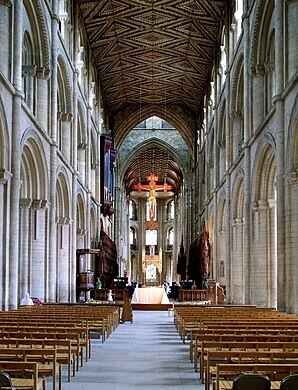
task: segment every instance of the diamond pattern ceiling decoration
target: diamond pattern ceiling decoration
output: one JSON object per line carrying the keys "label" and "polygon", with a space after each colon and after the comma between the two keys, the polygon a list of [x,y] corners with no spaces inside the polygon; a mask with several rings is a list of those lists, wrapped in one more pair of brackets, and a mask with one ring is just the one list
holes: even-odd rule
{"label": "diamond pattern ceiling decoration", "polygon": [[202,102],[207,86],[216,45],[220,30],[220,23],[224,10],[224,0],[105,0],[99,1],[79,0],[80,9],[94,57],[96,61],[106,105],[110,113],[125,109],[129,105],[143,106],[161,104],[169,104],[178,105],[196,115],[202,106]]}

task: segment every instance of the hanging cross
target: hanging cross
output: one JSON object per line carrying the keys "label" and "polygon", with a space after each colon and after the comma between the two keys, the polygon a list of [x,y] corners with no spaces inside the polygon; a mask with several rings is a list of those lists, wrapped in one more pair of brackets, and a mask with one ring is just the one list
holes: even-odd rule
{"label": "hanging cross", "polygon": [[150,222],[154,221],[155,214],[156,198],[156,191],[162,191],[162,190],[166,193],[168,192],[167,191],[172,189],[171,185],[167,184],[166,179],[164,180],[164,184],[162,185],[157,185],[156,182],[157,182],[159,178],[152,173],[148,176],[147,177],[148,185],[141,185],[140,181],[137,185],[136,185],[132,187],[139,192],[144,191],[149,191],[149,196],[147,199],[148,202],[150,207]]}

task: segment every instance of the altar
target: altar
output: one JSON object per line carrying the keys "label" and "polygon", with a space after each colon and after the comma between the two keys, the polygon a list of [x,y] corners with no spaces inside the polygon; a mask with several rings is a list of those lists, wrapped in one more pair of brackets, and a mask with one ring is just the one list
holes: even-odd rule
{"label": "altar", "polygon": [[131,303],[146,304],[168,304],[170,303],[165,291],[163,287],[143,287],[141,288],[136,288],[132,297]]}

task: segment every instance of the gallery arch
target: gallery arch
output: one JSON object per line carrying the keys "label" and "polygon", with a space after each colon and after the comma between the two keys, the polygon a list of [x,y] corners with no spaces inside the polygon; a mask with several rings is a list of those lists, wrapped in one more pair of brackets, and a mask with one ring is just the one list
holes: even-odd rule
{"label": "gallery arch", "polygon": [[252,237],[254,244],[251,268],[255,275],[254,282],[252,286],[252,295],[254,300],[258,301],[260,305],[276,306],[277,288],[277,242],[276,187],[276,166],[275,153],[271,145],[264,140],[264,144],[260,148],[256,160],[253,181],[255,190],[253,196],[253,225],[254,227]]}

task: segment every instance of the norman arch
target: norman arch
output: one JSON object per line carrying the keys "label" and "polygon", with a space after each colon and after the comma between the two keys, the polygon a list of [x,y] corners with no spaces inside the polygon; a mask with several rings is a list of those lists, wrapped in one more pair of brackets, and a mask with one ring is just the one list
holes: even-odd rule
{"label": "norman arch", "polygon": [[244,258],[244,213],[244,174],[240,170],[234,181],[232,195],[232,210],[231,233],[232,246],[231,247],[231,300],[240,304],[245,304],[245,287],[244,283],[246,270]]}
{"label": "norman arch", "polygon": [[252,277],[251,280],[251,288],[252,302],[261,306],[269,306],[276,307],[277,303],[277,235],[276,186],[276,164],[275,151],[272,147],[273,143],[269,144],[270,137],[264,137],[257,151],[253,169],[252,184],[254,188],[253,198],[253,213],[252,217],[253,223],[252,237],[253,241],[253,248],[251,270]]}
{"label": "norman arch", "polygon": [[76,220],[77,226],[76,247],[77,249],[81,249],[85,247],[86,237],[87,228],[86,223],[86,208],[84,198],[81,193],[78,193],[77,198],[77,213]]}
{"label": "norman arch", "polygon": [[60,150],[68,161],[71,162],[72,138],[72,95],[71,86],[68,68],[61,54],[58,58],[57,83],[58,81],[57,100],[58,119],[57,128],[57,139]]}
{"label": "norman arch", "polygon": [[57,299],[62,302],[65,302],[69,300],[69,295],[71,290],[70,285],[70,260],[71,230],[70,226],[72,222],[70,208],[71,205],[70,200],[70,193],[69,188],[70,188],[65,171],[61,169],[58,174],[56,184],[56,253],[57,275]]}
{"label": "norman arch", "polygon": [[196,127],[195,123],[190,123],[187,117],[180,116],[173,110],[167,108],[165,116],[165,111],[160,107],[148,107],[140,110],[134,111],[125,121],[120,123],[114,130],[115,136],[115,145],[118,150],[122,143],[130,131],[141,121],[154,115],[158,116],[166,120],[174,126],[180,133],[189,148],[191,154],[192,156],[195,150],[194,148],[196,133],[195,129]]}
{"label": "norman arch", "polygon": [[215,277],[225,286],[228,275],[229,264],[227,264],[226,257],[226,235],[227,231],[226,220],[226,195],[224,191],[222,191],[219,196],[218,205],[218,225],[217,230],[215,233],[217,236],[217,262],[216,266],[217,274]]}
{"label": "norman arch", "polygon": [[22,150],[20,174],[21,182],[19,205],[20,205],[19,234],[20,247],[19,254],[19,268],[20,272],[19,287],[19,298],[24,297],[27,292],[37,296],[45,296],[46,290],[46,285],[44,279],[36,276],[45,274],[47,267],[48,243],[48,180],[47,171],[45,163],[45,155],[40,141],[32,131],[28,130],[24,135],[22,142]]}

